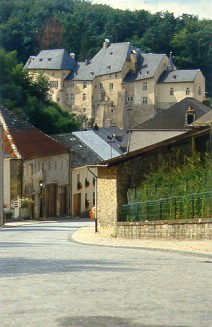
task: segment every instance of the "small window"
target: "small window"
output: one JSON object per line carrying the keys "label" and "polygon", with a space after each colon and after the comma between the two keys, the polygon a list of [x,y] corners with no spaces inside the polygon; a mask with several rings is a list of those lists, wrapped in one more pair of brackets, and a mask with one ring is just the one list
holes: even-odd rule
{"label": "small window", "polygon": [[74,103],[74,94],[70,94],[70,103]]}
{"label": "small window", "polygon": [[60,98],[57,98],[57,101],[60,102]]}
{"label": "small window", "polygon": [[93,205],[95,205],[95,192],[93,192]]}
{"label": "small window", "polygon": [[50,87],[53,88],[58,88],[58,81],[50,81]]}
{"label": "small window", "polygon": [[99,85],[100,90],[103,90],[103,84],[101,82]]}
{"label": "small window", "polygon": [[83,112],[86,112],[86,108],[83,108]]}
{"label": "small window", "polygon": [[85,80],[83,83],[83,89],[87,88],[87,82]]}
{"label": "small window", "polygon": [[87,95],[85,94],[83,94],[83,101],[87,99]]}
{"label": "small window", "polygon": [[69,87],[73,88],[74,86],[74,82],[70,81],[72,82],[68,82],[68,87]]}
{"label": "small window", "polygon": [[69,101],[69,96],[70,95],[66,94],[66,102],[68,105]]}
{"label": "small window", "polygon": [[128,104],[129,102],[133,102],[133,96],[128,96],[127,99]]}
{"label": "small window", "polygon": [[113,83],[110,83],[110,91],[114,90],[113,89]]}
{"label": "small window", "polygon": [[143,83],[143,91],[146,91],[147,89],[147,83],[145,83],[147,82]]}
{"label": "small window", "polygon": [[142,100],[142,104],[147,104],[148,102],[147,97],[143,97]]}
{"label": "small window", "polygon": [[190,95],[190,89],[188,88],[186,88],[186,95]]}
{"label": "small window", "polygon": [[77,182],[80,182],[80,174],[77,174]]}
{"label": "small window", "polygon": [[170,88],[170,95],[174,95],[174,88]]}
{"label": "small window", "polygon": [[198,95],[202,95],[202,90],[200,86],[199,85],[198,91]]}

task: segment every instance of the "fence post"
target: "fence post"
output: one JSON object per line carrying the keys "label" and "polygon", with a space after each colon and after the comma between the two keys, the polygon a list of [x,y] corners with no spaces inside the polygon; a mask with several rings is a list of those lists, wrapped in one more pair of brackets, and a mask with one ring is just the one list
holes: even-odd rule
{"label": "fence post", "polygon": [[194,195],[192,195],[192,218],[194,218]]}
{"label": "fence post", "polygon": [[162,220],[162,201],[160,199],[160,220]]}

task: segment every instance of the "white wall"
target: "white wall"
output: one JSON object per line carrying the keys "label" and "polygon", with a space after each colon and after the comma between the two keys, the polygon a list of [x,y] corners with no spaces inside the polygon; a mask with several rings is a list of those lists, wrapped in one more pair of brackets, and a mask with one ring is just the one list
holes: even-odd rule
{"label": "white wall", "polygon": [[159,142],[173,137],[182,134],[186,132],[187,131],[158,131],[150,130],[148,131],[131,131],[129,137],[129,151],[132,151],[143,148],[145,147]]}

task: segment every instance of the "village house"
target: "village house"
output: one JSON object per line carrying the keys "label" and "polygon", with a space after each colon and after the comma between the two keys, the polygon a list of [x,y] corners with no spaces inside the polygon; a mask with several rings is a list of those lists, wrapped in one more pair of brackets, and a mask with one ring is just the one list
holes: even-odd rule
{"label": "village house", "polygon": [[[199,127],[198,124],[195,129],[188,132],[160,142],[126,154],[122,156],[105,161],[93,166],[97,169],[97,190],[96,209],[97,229],[99,233],[111,235],[115,237],[138,238],[152,238],[156,237],[167,238],[212,238],[211,230],[212,222],[212,207],[211,207],[209,216],[199,219],[179,219],[168,222],[164,220],[158,221],[126,222],[122,218],[123,213],[122,209],[124,205],[128,204],[128,199],[129,191],[135,190],[145,180],[146,176],[152,172],[156,172],[165,162],[168,167],[175,167],[177,161],[183,163],[185,157],[192,157],[194,148],[204,156],[209,150],[212,154],[211,131],[211,114],[206,114],[207,123],[205,127],[202,120]],[[210,199],[212,198],[212,193],[210,192]]]}
{"label": "village house", "polygon": [[162,111],[155,116],[129,130],[129,143],[128,150],[133,151],[138,149],[178,135],[185,133],[191,129],[191,124],[207,113],[212,111],[212,110],[194,98],[187,97],[173,105],[164,111]]}
{"label": "village house", "polygon": [[128,135],[126,132],[122,131],[116,127],[102,128],[96,126],[87,130],[70,133],[54,135],[52,137],[58,142],[63,144],[70,149],[70,215],[74,217],[77,216],[83,217],[89,215],[89,211],[96,205],[96,168],[90,168],[87,166],[112,158],[123,155],[127,147]]}
{"label": "village house", "polygon": [[18,118],[8,110],[1,106],[0,109],[0,122],[3,126],[3,149],[5,154],[4,163],[4,196],[5,206],[10,207],[12,200],[24,199],[24,203],[30,203],[30,214],[31,218],[37,218],[54,217],[69,214],[69,150],[64,146],[58,143],[27,122]]}
{"label": "village house", "polygon": [[112,43],[106,38],[100,51],[90,60],[86,59],[84,62],[76,62],[74,53],[70,54],[63,49],[43,50],[36,56],[30,57],[25,66],[31,75],[43,74],[49,79],[51,90],[49,95],[51,99],[59,104],[62,108],[66,109],[86,119],[86,126],[90,126],[94,123],[101,127],[107,127],[115,125],[122,129],[127,129],[135,126],[154,116],[159,110],[163,110],[180,101],[186,97],[191,97],[201,102],[205,99],[205,79],[199,69],[189,70],[177,70],[173,63],[171,53],[169,58],[164,54],[145,53],[133,46],[130,42],[116,43]]}

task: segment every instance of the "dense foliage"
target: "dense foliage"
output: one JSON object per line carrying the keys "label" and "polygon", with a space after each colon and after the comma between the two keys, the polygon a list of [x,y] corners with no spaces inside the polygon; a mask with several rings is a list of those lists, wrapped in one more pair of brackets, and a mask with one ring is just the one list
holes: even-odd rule
{"label": "dense foliage", "polygon": [[47,80],[42,76],[38,76],[37,79],[32,79],[23,68],[23,65],[18,63],[15,51],[7,53],[2,49],[0,49],[0,103],[20,117],[26,120],[47,134],[51,134],[65,132],[70,132],[80,128],[80,124],[75,118],[73,114],[63,110],[55,103],[49,101],[48,98],[49,85]]}
{"label": "dense foliage", "polygon": [[145,51],[168,54],[172,50],[174,60],[177,68],[200,68],[205,76],[207,90],[212,97],[212,20],[199,20],[198,17],[186,14],[176,18],[173,13],[167,12],[160,12],[153,14],[144,10],[134,11],[113,9],[109,6],[93,4],[89,1],[81,0],[0,0],[0,46],[7,51],[17,50],[18,59],[25,63],[29,56],[37,54],[41,49],[54,48],[66,48],[68,51],[76,53],[78,61],[86,58],[90,58],[99,50],[105,37],[114,42],[130,41],[136,46]]}
{"label": "dense foliage", "polygon": [[[193,155],[190,159],[185,156],[183,165],[179,165],[176,159],[176,164],[174,168],[168,169],[167,162],[164,163],[159,170],[147,175],[145,181],[137,188],[136,192],[136,198],[133,199],[134,202],[167,198],[171,196],[181,196],[193,193],[199,193],[208,190],[212,191],[212,160],[211,153],[206,155],[205,159],[202,161],[201,155],[197,152],[193,151]],[[131,192],[131,197],[135,195]]]}

